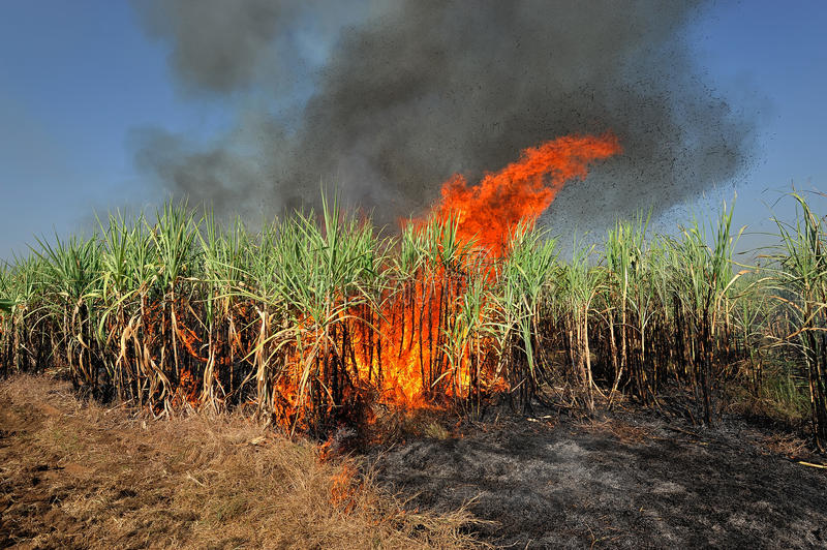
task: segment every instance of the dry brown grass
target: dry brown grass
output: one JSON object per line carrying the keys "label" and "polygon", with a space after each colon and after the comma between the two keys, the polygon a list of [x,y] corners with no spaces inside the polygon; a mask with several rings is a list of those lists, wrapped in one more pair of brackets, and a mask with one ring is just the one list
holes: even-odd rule
{"label": "dry brown grass", "polygon": [[642,444],[652,439],[651,433],[652,431],[651,427],[640,425],[634,425],[617,418],[607,418],[602,420],[592,419],[582,421],[577,424],[580,429],[588,433],[611,435],[621,442],[628,445],[637,445]]}
{"label": "dry brown grass", "polygon": [[812,458],[814,455],[809,448],[807,441],[795,434],[787,433],[775,433],[765,435],[759,443],[759,448],[767,451],[772,454],[786,457],[794,460],[800,458]]}
{"label": "dry brown grass", "polygon": [[461,510],[451,514],[406,513],[397,499],[378,487],[355,460],[320,461],[318,446],[304,441],[290,441],[241,416],[225,415],[213,418],[197,415],[154,423],[124,407],[109,408],[75,399],[67,385],[42,377],[17,376],[0,385],[0,546],[26,548],[462,548],[476,545],[462,530],[471,517]]}

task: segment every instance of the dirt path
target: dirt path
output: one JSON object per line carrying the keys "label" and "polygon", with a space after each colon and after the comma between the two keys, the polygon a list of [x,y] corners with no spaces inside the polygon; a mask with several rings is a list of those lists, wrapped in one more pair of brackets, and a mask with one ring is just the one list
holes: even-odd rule
{"label": "dirt path", "polygon": [[376,464],[380,479],[414,496],[411,505],[427,509],[449,509],[471,500],[469,508],[477,517],[496,521],[498,525],[484,526],[479,530],[485,539],[515,548],[827,548],[827,471],[801,465],[761,451],[762,434],[746,427],[712,429],[693,435],[691,428],[679,432],[654,419],[644,423],[615,421],[593,425],[564,424],[551,428],[528,422],[515,423],[489,433],[477,432],[461,439],[416,441],[382,456]]}
{"label": "dirt path", "polygon": [[[0,474],[2,478],[0,491],[0,547],[10,547],[18,542],[35,538],[42,523],[54,525],[48,530],[64,529],[58,539],[65,542],[72,540],[83,527],[79,521],[67,526],[57,504],[67,497],[66,490],[71,490],[73,484],[88,476],[90,470],[81,464],[62,461],[59,455],[40,454],[35,436],[48,419],[60,416],[60,411],[51,406],[40,403],[21,407],[5,395],[0,395]],[[62,476],[71,481],[60,488],[54,486],[54,482]]]}

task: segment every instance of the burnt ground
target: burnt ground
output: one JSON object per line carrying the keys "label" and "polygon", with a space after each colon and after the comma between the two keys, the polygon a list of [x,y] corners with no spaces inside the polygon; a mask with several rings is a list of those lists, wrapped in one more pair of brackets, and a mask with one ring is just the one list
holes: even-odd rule
{"label": "burnt ground", "polygon": [[[779,456],[779,441],[786,439],[732,419],[714,428],[699,429],[651,418],[628,418],[580,423],[573,421],[509,422],[496,427],[473,430],[462,438],[418,440],[375,457],[377,479],[410,496],[409,507],[438,511],[464,506],[478,518],[495,522],[473,527],[478,536],[495,544],[515,548],[827,548],[827,471]],[[817,464],[825,459],[809,458]]]}

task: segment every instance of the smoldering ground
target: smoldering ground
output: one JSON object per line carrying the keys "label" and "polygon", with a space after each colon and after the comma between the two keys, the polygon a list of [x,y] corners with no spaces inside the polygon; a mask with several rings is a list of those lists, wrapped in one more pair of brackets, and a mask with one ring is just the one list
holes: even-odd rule
{"label": "smoldering ground", "polygon": [[441,183],[457,171],[473,179],[516,159],[521,149],[565,134],[615,131],[624,146],[625,154],[595,167],[587,181],[567,185],[552,207],[549,219],[560,232],[588,219],[590,227],[649,206],[659,213],[736,176],[750,156],[751,117],[736,112],[704,82],[703,69],[694,63],[686,31],[711,2],[526,0],[436,1],[245,0],[238,2],[134,1],[147,32],[167,45],[171,68],[183,97],[209,97],[234,111],[235,127],[208,143],[196,136],[176,135],[159,128],[137,130],[134,139],[138,166],[165,192],[215,207],[220,214],[274,213],[318,202],[320,182],[337,187],[348,204],[373,211],[378,224],[392,223],[399,217],[419,213],[436,199]]}

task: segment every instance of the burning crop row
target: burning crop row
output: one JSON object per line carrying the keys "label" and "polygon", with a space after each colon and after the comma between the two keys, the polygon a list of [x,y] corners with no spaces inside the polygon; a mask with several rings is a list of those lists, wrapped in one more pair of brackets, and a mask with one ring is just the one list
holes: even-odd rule
{"label": "burning crop row", "polygon": [[435,407],[474,412],[503,397],[522,411],[559,389],[586,412],[623,394],[659,408],[664,394],[685,389],[696,396],[686,414],[711,423],[720,407],[721,386],[734,381],[759,394],[768,355],[754,352],[774,342],[805,359],[817,442],[827,442],[827,407],[825,403],[825,236],[823,222],[806,209],[802,224],[783,233],[785,246],[765,273],[734,272],[730,210],[708,229],[696,221],[673,238],[648,236],[646,219],[617,223],[601,248],[577,249],[569,262],[558,259],[556,241],[533,224],[567,179],[584,176],[589,163],[620,152],[616,138],[609,134],[598,137],[569,136],[526,151],[520,160],[471,188],[458,176],[444,185],[443,200],[427,218],[408,222],[396,238],[379,237],[368,222],[342,211],[336,201],[325,203],[319,216],[298,213],[251,235],[241,222],[224,228],[210,215],[199,218],[183,205],[166,204],[151,223],[142,217],[130,222],[113,214],[94,238],[42,243],[35,253],[0,272],[0,295],[14,305],[0,313],[0,363],[5,371],[57,368],[69,375],[77,388],[100,397],[129,400],[161,416],[186,407],[217,410],[246,406],[284,428],[322,435],[339,426],[371,424],[379,410]]}

